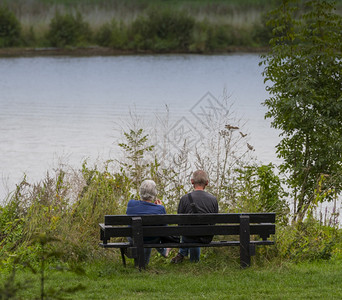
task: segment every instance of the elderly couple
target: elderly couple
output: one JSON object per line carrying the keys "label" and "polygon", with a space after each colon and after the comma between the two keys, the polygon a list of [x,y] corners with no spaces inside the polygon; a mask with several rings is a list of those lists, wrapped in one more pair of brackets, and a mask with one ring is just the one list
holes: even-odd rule
{"label": "elderly couple", "polygon": [[[182,197],[179,203],[177,212],[178,214],[205,213],[218,213],[218,203],[216,197],[204,191],[205,188],[208,184],[208,175],[202,170],[197,170],[192,174],[191,181],[194,188],[194,191]],[[140,192],[141,201],[135,200],[131,200],[128,202],[126,214],[129,215],[154,214],[166,214],[165,208],[162,204],[161,200],[156,199],[157,191],[155,182],[151,180],[146,180],[141,183]],[[190,252],[190,262],[198,262],[200,258],[200,247],[195,248],[180,248],[178,254],[170,261],[173,263],[180,263]],[[211,236],[199,237],[190,237],[182,236],[182,242],[199,242],[209,243],[212,238]],[[145,260],[145,265],[148,265],[151,253],[151,248],[144,248]],[[157,250],[162,256],[167,257],[171,248],[157,248]],[[160,243],[160,238],[153,237],[151,238],[144,238],[145,243]],[[195,205],[190,205],[192,201]]]}

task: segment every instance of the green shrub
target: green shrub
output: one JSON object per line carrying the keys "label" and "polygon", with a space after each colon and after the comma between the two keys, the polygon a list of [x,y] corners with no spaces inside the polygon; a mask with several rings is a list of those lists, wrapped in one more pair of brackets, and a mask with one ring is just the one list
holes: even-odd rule
{"label": "green shrub", "polygon": [[235,44],[235,38],[234,33],[229,25],[225,27],[221,26],[210,26],[207,31],[206,48],[209,50],[221,50],[226,49],[226,48]]}
{"label": "green shrub", "polygon": [[0,257],[7,254],[11,252],[19,246],[24,240],[24,212],[22,200],[22,196],[21,192],[26,183],[25,178],[18,186],[12,197],[8,199],[7,203],[3,206],[0,206]]}
{"label": "green shrub", "polygon": [[125,26],[122,23],[118,24],[114,18],[110,24],[107,24],[109,23],[103,25],[98,31],[95,39],[98,45],[100,46],[107,47],[111,47],[117,49],[123,49],[127,48],[127,34]]}
{"label": "green shrub", "polygon": [[111,25],[107,23],[101,26],[96,35],[95,40],[96,42],[99,46],[108,47],[111,45],[112,33],[112,29]]}
{"label": "green shrub", "polygon": [[81,14],[77,12],[76,16],[70,14],[62,15],[57,13],[51,21],[48,33],[47,38],[51,46],[57,47],[76,46],[83,46],[91,41],[91,31],[89,27],[88,23],[84,22]]}
{"label": "green shrub", "polygon": [[284,259],[288,259],[297,262],[303,261],[324,260],[328,260],[334,256],[337,257],[341,254],[340,248],[342,237],[342,233],[340,229],[321,225],[318,221],[311,217],[309,217],[303,222],[295,223],[290,226],[278,226],[276,236],[276,241],[277,257]]}
{"label": "green shrub", "polygon": [[237,170],[238,174],[236,185],[236,196],[234,205],[238,211],[261,212],[276,212],[278,222],[282,224],[288,224],[288,218],[289,208],[286,201],[287,194],[282,187],[282,182],[278,176],[274,172],[274,165],[269,164],[258,166],[259,165],[248,166]]}
{"label": "green shrub", "polygon": [[269,25],[267,25],[269,18],[270,17],[265,14],[263,14],[261,18],[261,23],[257,23],[253,26],[252,35],[253,42],[260,46],[269,46],[269,41],[271,40],[272,36],[272,27]]}
{"label": "green shrub", "polygon": [[131,30],[131,39],[135,48],[138,49],[143,49],[160,51],[173,50],[187,50],[192,41],[193,30],[195,23],[194,19],[184,12],[174,11],[163,11],[151,10],[147,17],[140,17],[132,23]]}
{"label": "green shrub", "polygon": [[43,44],[42,42],[43,41],[39,39],[33,27],[32,26],[27,30],[23,30],[22,33],[22,44],[25,46],[32,47],[36,47]]}
{"label": "green shrub", "polygon": [[21,28],[21,26],[19,22],[13,12],[11,12],[8,8],[4,7],[0,7],[0,47],[9,47],[16,46],[20,44]]}
{"label": "green shrub", "polygon": [[232,47],[238,47],[251,45],[252,41],[250,31],[246,29],[242,28],[235,27],[231,25],[227,24],[212,24],[208,21],[203,21],[196,24],[193,35],[193,43],[190,48],[193,51],[226,51]]}

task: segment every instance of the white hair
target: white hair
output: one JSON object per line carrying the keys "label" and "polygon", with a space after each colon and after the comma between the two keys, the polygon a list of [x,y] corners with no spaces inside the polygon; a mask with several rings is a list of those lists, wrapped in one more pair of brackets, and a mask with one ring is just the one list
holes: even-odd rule
{"label": "white hair", "polygon": [[140,196],[142,200],[149,200],[154,201],[156,197],[157,193],[156,184],[153,180],[144,180],[141,185],[139,190]]}

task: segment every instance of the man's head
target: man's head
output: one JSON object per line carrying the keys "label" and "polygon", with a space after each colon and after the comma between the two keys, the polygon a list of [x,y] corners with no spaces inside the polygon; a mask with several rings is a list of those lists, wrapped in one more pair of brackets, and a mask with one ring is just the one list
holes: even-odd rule
{"label": "man's head", "polygon": [[139,191],[141,199],[145,201],[154,201],[156,197],[157,193],[156,185],[154,181],[152,180],[146,180],[144,181],[143,181],[140,187],[140,189]]}
{"label": "man's head", "polygon": [[191,182],[196,189],[197,186],[197,188],[199,187],[204,189],[208,184],[209,178],[208,180],[208,176],[206,172],[202,170],[197,170],[192,174],[191,181]]}

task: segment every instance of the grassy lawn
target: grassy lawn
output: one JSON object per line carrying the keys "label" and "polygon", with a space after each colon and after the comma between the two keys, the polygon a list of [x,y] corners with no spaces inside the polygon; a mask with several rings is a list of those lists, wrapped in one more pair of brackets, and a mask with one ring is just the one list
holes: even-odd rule
{"label": "grassy lawn", "polygon": [[[80,284],[85,288],[71,294],[64,294],[65,299],[342,299],[342,261],[321,261],[301,264],[268,262],[262,266],[255,266],[242,270],[235,261],[222,262],[217,259],[203,259],[199,264],[192,264],[187,261],[179,265],[171,265],[168,260],[154,256],[153,261],[147,270],[140,272],[134,268],[131,260],[126,268],[122,266],[119,260],[94,263],[85,267],[85,276],[67,272],[48,271],[46,283],[46,290],[50,287],[59,288],[65,288],[74,287]],[[27,281],[30,287],[22,290],[18,293],[19,299],[39,299],[40,288],[39,275],[21,271],[17,273],[16,282],[22,282]]]}

